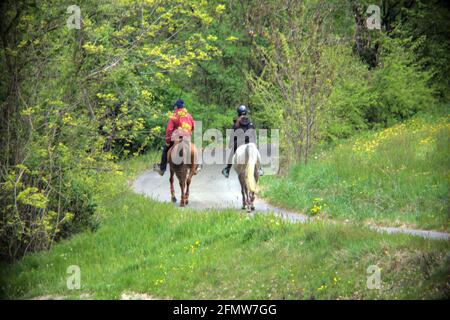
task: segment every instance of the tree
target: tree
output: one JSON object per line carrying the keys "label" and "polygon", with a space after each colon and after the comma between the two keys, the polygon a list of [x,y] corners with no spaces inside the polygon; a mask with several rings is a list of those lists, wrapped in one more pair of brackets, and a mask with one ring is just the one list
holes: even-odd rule
{"label": "tree", "polygon": [[261,47],[261,56],[264,62],[264,67],[261,76],[253,75],[250,79],[256,100],[263,105],[268,105],[272,108],[280,110],[278,124],[282,130],[285,141],[284,150],[288,164],[293,160],[307,162],[317,131],[317,125],[320,120],[320,110],[324,107],[326,99],[331,93],[331,82],[334,76],[332,69],[324,58],[326,44],[331,33],[328,25],[325,21],[330,10],[324,2],[320,1],[306,6],[302,4],[292,3],[281,26],[276,24],[268,38],[271,45],[268,49]]}
{"label": "tree", "polygon": [[204,61],[219,53],[208,33],[208,27],[221,10],[205,1],[183,0],[157,1],[84,1],[81,5],[81,30],[69,29],[66,24],[67,7],[58,1],[4,1],[1,6],[1,62],[4,73],[0,74],[1,88],[0,142],[4,151],[0,155],[0,251],[3,258],[13,259],[33,250],[48,248],[55,240],[96,224],[94,194],[97,190],[95,175],[98,170],[116,171],[117,167],[112,160],[143,152],[158,136],[166,117],[160,97],[156,94],[158,87],[167,86],[170,81],[169,75],[175,73],[190,77],[198,61]]}

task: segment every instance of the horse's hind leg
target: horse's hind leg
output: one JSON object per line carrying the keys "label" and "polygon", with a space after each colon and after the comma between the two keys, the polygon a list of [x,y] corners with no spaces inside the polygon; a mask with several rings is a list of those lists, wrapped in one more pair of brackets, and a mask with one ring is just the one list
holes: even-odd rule
{"label": "horse's hind leg", "polygon": [[171,200],[171,201],[175,203],[177,200],[175,195],[174,184],[174,172],[172,168],[170,168],[170,180],[169,178],[170,184]]}
{"label": "horse's hind leg", "polygon": [[247,212],[250,213],[252,211],[251,206],[252,208],[251,193],[248,189],[247,187],[245,188],[246,194],[246,204]]}
{"label": "horse's hind leg", "polygon": [[251,211],[254,211],[255,209],[254,202],[255,198],[255,194],[254,192],[250,192],[250,207]]}
{"label": "horse's hind leg", "polygon": [[186,203],[185,189],[186,183],[186,178],[184,174],[183,177],[178,177],[180,178],[179,181],[181,192],[181,194],[180,207],[184,207]]}
{"label": "horse's hind leg", "polygon": [[250,213],[252,209],[251,210],[252,205],[251,192],[249,190],[245,181],[245,178],[243,178],[244,191],[245,195],[245,209],[247,209],[247,212]]}
{"label": "horse's hind leg", "polygon": [[243,187],[241,187],[242,201],[242,205],[241,209],[245,210],[246,208],[246,198],[245,191]]}
{"label": "horse's hind leg", "polygon": [[193,175],[197,173],[196,172],[191,170],[189,173],[186,183],[185,201],[186,206],[187,205],[189,201],[189,188],[192,178]]}
{"label": "horse's hind leg", "polygon": [[246,197],[245,186],[245,182],[242,176],[240,174],[239,176],[239,180],[241,188],[242,200],[242,205],[241,209],[245,210],[246,208]]}

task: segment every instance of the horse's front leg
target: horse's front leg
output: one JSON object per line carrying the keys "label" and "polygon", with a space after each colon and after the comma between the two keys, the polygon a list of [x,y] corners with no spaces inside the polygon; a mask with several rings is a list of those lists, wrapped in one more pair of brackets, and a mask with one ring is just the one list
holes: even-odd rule
{"label": "horse's front leg", "polygon": [[175,203],[177,200],[175,195],[174,184],[174,172],[172,168],[170,168],[170,179],[169,177],[170,184],[171,200],[171,201]]}

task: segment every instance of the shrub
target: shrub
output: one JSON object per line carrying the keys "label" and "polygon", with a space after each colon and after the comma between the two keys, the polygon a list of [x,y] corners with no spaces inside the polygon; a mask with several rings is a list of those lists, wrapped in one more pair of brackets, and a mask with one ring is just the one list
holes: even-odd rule
{"label": "shrub", "polygon": [[45,174],[37,168],[21,164],[10,170],[2,183],[0,191],[0,260],[14,260],[21,257],[28,252],[47,249],[58,239],[68,237],[74,233],[88,229],[94,229],[97,225],[95,217],[95,205],[93,201],[93,188],[87,181],[89,177],[80,173],[76,176],[62,172],[52,177],[50,173]]}
{"label": "shrub", "polygon": [[385,38],[383,41],[382,50],[380,56],[380,66],[375,69],[371,83],[371,88],[376,94],[376,103],[368,109],[365,117],[370,126],[390,126],[401,120],[409,118],[421,110],[426,109],[435,104],[433,96],[434,92],[429,83],[432,73],[422,70],[415,60],[414,55],[408,47],[410,44],[410,39],[402,40]]}

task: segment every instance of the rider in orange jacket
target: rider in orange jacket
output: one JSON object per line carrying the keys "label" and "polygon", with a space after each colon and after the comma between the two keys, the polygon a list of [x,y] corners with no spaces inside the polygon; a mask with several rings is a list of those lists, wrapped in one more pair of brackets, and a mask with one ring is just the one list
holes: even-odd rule
{"label": "rider in orange jacket", "polygon": [[172,138],[173,133],[177,130],[177,135],[184,136],[191,136],[194,129],[195,125],[193,118],[184,107],[184,100],[178,99],[175,104],[175,109],[172,116],[169,119],[166,127],[165,144],[162,154],[161,161],[156,171],[162,176],[163,176],[167,166],[167,154],[169,149],[173,146],[174,142]]}

